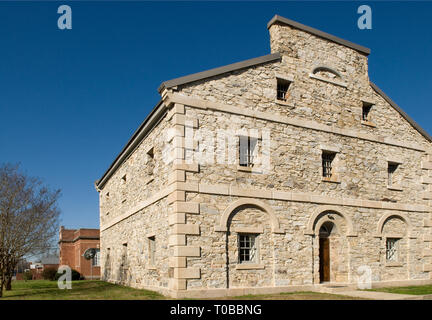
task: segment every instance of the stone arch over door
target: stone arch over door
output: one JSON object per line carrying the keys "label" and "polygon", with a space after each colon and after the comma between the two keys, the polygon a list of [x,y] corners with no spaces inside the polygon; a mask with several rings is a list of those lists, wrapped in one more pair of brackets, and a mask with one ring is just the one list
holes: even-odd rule
{"label": "stone arch over door", "polygon": [[[252,287],[268,287],[274,285],[274,253],[275,237],[277,233],[282,233],[278,220],[272,208],[262,201],[255,199],[247,199],[238,199],[226,207],[220,218],[219,223],[216,227],[216,231],[225,232],[226,284],[227,288]],[[254,247],[251,261],[242,261],[240,252],[244,250],[244,242],[240,241],[245,237],[249,237],[253,238]]]}
{"label": "stone arch over door", "polygon": [[[321,283],[322,277],[323,267],[322,269],[323,260],[322,256],[324,251],[322,247],[325,243],[327,247],[329,263],[329,279],[325,281],[334,282],[341,282],[346,283],[350,281],[350,263],[349,258],[350,250],[349,237],[356,237],[355,228],[349,215],[345,214],[340,208],[333,206],[320,206],[315,209],[306,226],[305,235],[311,235],[311,243],[313,250],[312,268],[313,276],[313,283]],[[332,229],[325,237],[327,241],[322,241],[323,233],[323,228],[328,229]]]}

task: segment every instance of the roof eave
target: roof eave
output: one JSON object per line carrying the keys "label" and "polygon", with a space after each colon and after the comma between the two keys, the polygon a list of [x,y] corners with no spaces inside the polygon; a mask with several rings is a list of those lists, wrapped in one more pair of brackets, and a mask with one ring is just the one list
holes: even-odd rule
{"label": "roof eave", "polygon": [[282,55],[278,52],[271,54],[262,56],[238,62],[220,67],[215,68],[200,72],[177,78],[162,82],[158,89],[161,94],[164,89],[186,84],[197,81],[220,75],[226,73],[247,68],[258,65],[276,61],[281,59]]}

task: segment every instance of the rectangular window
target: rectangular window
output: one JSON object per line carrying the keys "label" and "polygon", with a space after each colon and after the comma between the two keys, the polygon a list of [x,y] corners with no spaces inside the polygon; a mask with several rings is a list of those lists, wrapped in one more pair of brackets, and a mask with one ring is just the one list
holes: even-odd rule
{"label": "rectangular window", "polygon": [[150,175],[152,175],[154,171],[155,164],[154,153],[154,148],[151,148],[147,153],[148,157],[147,166],[147,173]]}
{"label": "rectangular window", "polygon": [[365,121],[370,121],[370,112],[372,108],[373,105],[371,103],[363,102],[362,113],[362,120]]}
{"label": "rectangular window", "polygon": [[398,166],[398,164],[394,163],[388,163],[388,185],[391,186],[393,185],[395,181],[394,180],[394,176]]}
{"label": "rectangular window", "polygon": [[152,237],[148,237],[148,243],[149,257],[149,261],[150,265],[154,266],[155,264],[155,255],[156,251],[155,236],[150,236]]}
{"label": "rectangular window", "polygon": [[386,260],[389,261],[397,261],[398,259],[398,240],[400,239],[394,238],[387,238],[386,241]]}
{"label": "rectangular window", "polygon": [[290,81],[282,79],[277,78],[277,100],[285,101],[286,102],[288,98],[288,90],[291,83]]}
{"label": "rectangular window", "polygon": [[256,238],[256,235],[248,234],[239,234],[238,238],[239,246],[239,263],[257,262]]}
{"label": "rectangular window", "polygon": [[96,249],[96,253],[92,260],[92,266],[100,266],[100,249]]}
{"label": "rectangular window", "polygon": [[240,136],[239,141],[239,165],[241,166],[248,167],[252,167],[254,162],[254,152],[257,145],[257,139],[255,138]]}
{"label": "rectangular window", "polygon": [[332,152],[324,151],[322,153],[322,173],[323,177],[330,178],[331,178],[333,174],[333,170],[332,166],[336,153]]}

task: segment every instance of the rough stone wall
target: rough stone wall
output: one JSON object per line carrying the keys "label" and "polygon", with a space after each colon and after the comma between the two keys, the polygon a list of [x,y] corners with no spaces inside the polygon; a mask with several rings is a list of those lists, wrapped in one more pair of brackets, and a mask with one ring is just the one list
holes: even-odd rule
{"label": "rough stone wall", "polygon": [[[215,132],[219,129],[230,129],[255,128],[259,130],[265,129],[270,130],[270,173],[261,175],[238,171],[236,165],[225,165],[216,163],[216,155],[213,159],[213,164],[202,164],[200,174],[190,174],[190,176],[202,183],[223,183],[244,188],[270,189],[275,190],[305,192],[336,197],[346,196],[352,198],[360,198],[366,200],[388,200],[407,203],[425,204],[420,194],[424,191],[424,186],[421,182],[422,173],[421,163],[424,156],[423,152],[339,135],[277,123],[267,122],[257,119],[215,111],[192,108],[186,108],[186,114],[199,120],[201,131]],[[336,168],[340,183],[322,182],[321,159],[322,150],[329,146],[338,148]],[[402,162],[395,173],[396,185],[401,187],[403,191],[388,189],[388,175],[387,170],[388,158],[395,158]],[[186,157],[196,158],[197,151],[186,151]],[[203,139],[200,143],[204,154],[207,141]],[[262,146],[260,141],[258,147]]]}
{"label": "rough stone wall", "polygon": [[[288,27],[275,25],[270,28],[272,52],[282,52],[282,62],[266,64],[177,87],[174,92],[204,103],[198,108],[171,98],[172,91],[163,93],[164,99],[172,100],[168,115],[110,179],[101,193],[101,226],[165,189],[167,195],[101,232],[102,272],[105,279],[138,287],[148,287],[183,292],[193,289],[215,289],[301,285],[319,283],[319,238],[315,228],[329,219],[327,202],[333,198],[331,208],[339,231],[331,237],[331,281],[356,282],[358,267],[365,266],[372,268],[372,281],[420,279],[430,279],[432,268],[431,228],[432,186],[432,149],[430,143],[370,87],[367,71],[367,58],[353,50]],[[270,173],[260,174],[239,170],[237,163],[220,163],[215,157],[211,163],[184,162],[198,150],[204,151],[213,149],[211,134],[220,129],[264,129],[270,131]],[[260,229],[258,234],[260,262],[248,269],[238,265],[237,236],[245,228]],[[163,145],[167,128],[174,128],[175,132],[171,138],[174,158],[173,163],[165,164],[156,147],[153,175],[155,179],[150,182],[147,150],[152,146]],[[401,265],[388,265],[385,260],[385,235],[405,227],[407,231],[401,235],[400,245]],[[322,180],[321,153],[329,148],[338,150],[334,164],[337,178],[330,182]],[[288,102],[282,103],[276,100],[276,77],[291,79]],[[148,233],[155,234],[157,256],[155,267],[148,265]],[[396,185],[389,189],[387,183],[387,165],[390,159],[400,161],[395,177]],[[189,129],[206,131],[202,139],[191,147],[186,147],[185,132]],[[373,102],[370,123],[365,124],[361,121],[362,101]],[[227,208],[237,201],[246,201],[246,207],[236,208],[227,221],[226,230],[221,222]],[[205,102],[245,109],[242,114],[206,108]],[[300,125],[262,119],[255,111],[291,119]],[[386,220],[381,231],[377,227],[385,215],[397,215],[404,218],[396,223]],[[324,71],[313,72],[316,66],[326,66],[336,71],[340,76]],[[305,120],[316,123],[318,128],[304,128]],[[339,134],[339,128],[356,135]],[[262,206],[249,204],[258,198]],[[388,138],[394,138],[392,143],[381,143]],[[237,143],[223,148],[237,148]],[[264,149],[259,139],[258,150]],[[126,172],[126,184],[121,180]],[[324,124],[328,130],[318,129]]]}
{"label": "rough stone wall", "polygon": [[[408,122],[370,87],[367,71],[367,57],[354,50],[325,40],[301,31],[285,26],[274,25],[270,29],[272,53],[281,50],[282,55],[282,62],[265,64],[184,85],[178,88],[181,93],[206,100],[244,107],[248,109],[288,116],[294,119],[304,119],[313,120],[319,123],[340,128],[358,129],[362,132],[384,137],[393,136],[397,131],[397,137],[404,141],[418,143],[424,139]],[[312,78],[310,76],[316,66],[326,66],[332,68],[343,77],[339,80],[347,85],[346,87]],[[283,76],[292,80],[289,90],[289,99],[286,104],[276,101],[276,76]],[[362,100],[374,103],[371,113],[371,121],[376,127],[363,124],[361,120],[362,110]]]}
{"label": "rough stone wall", "polygon": [[[153,288],[157,290],[168,287],[169,280],[168,267],[168,259],[169,255],[168,250],[167,209],[166,198],[144,209],[101,233],[101,247],[103,252],[101,265],[102,269],[102,278],[108,281],[127,285],[139,288]],[[149,243],[148,236],[155,236],[156,252],[154,264],[151,264]]]}
{"label": "rough stone wall", "polygon": [[[145,287],[159,289],[167,288],[169,283],[168,266],[168,205],[166,199],[161,195],[161,199],[149,204],[143,204],[151,198],[156,196],[167,187],[171,167],[165,162],[163,146],[165,145],[166,134],[171,125],[164,117],[153,129],[109,180],[100,192],[101,249],[101,277],[105,280],[141,288]],[[149,249],[149,236],[155,236],[156,252],[154,265],[150,264]],[[126,214],[131,215],[111,226],[115,219]],[[153,152],[148,153],[153,147]]]}
{"label": "rough stone wall", "polygon": [[[100,217],[101,225],[108,223],[115,218],[133,208],[141,202],[149,198],[165,187],[167,186],[169,172],[170,168],[164,160],[163,147],[165,145],[166,133],[171,125],[165,118],[157,125],[107,182],[99,194],[100,202]],[[147,154],[153,147],[154,160]]]}

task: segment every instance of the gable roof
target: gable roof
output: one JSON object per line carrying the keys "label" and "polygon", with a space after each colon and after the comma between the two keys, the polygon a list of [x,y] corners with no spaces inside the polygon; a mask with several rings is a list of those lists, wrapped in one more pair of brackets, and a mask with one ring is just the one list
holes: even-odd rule
{"label": "gable roof", "polygon": [[258,65],[270,62],[273,62],[281,59],[281,53],[275,53],[246,60],[235,63],[212,69],[201,72],[196,73],[181,77],[166,81],[161,84],[158,89],[161,94],[164,89],[173,87],[204,79],[215,76],[234,71],[247,68]]}
{"label": "gable roof", "polygon": [[305,25],[287,18],[282,17],[276,14],[269,22],[266,27],[268,28],[274,24],[284,24],[309,33],[333,42],[337,43],[355,50],[365,55],[369,55],[371,50],[368,48],[338,37],[322,31]]}
{"label": "gable roof", "polygon": [[376,85],[372,82],[370,82],[371,87],[387,102],[407,121],[420,133],[429,141],[432,142],[432,137],[418,124],[406,113],[389,97]]}

